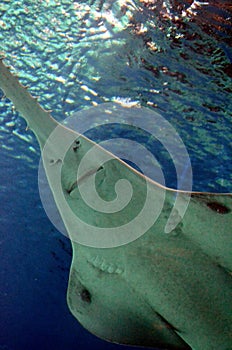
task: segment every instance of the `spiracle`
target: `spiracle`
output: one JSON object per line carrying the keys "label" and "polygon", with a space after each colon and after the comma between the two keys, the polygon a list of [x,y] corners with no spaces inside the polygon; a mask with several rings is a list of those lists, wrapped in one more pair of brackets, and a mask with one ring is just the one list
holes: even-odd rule
{"label": "spiracle", "polygon": [[207,205],[207,207],[214,211],[215,211],[220,214],[226,214],[230,212],[230,209],[228,208],[224,205],[220,203],[216,202],[208,202]]}

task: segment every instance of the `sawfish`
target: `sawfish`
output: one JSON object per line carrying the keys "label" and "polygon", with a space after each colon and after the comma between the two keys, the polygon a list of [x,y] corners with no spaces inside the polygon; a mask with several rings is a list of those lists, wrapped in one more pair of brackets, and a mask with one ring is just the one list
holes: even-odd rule
{"label": "sawfish", "polygon": [[[53,197],[72,244],[73,256],[67,294],[68,307],[76,319],[89,331],[99,337],[115,343],[163,349],[228,350],[232,348],[232,275],[231,233],[232,221],[232,194],[180,191],[166,187],[152,180],[145,180],[145,176],[114,155],[103,167],[98,157],[90,160],[77,179],[77,171],[83,157],[93,146],[97,147],[99,155],[109,152],[85,136],[56,121],[49,112],[43,109],[38,102],[10,71],[1,58],[0,63],[0,88],[26,121],[29,129],[33,131],[39,143],[43,157],[43,164]],[[114,219],[114,225],[124,225],[125,217],[129,216],[132,210],[139,211],[146,185],[152,194],[152,201],[154,208],[163,200],[162,210],[152,226],[140,237],[126,244],[106,248],[95,245],[90,246],[83,244],[75,238],[77,233],[85,237],[89,232],[81,232],[75,217],[80,217],[96,227],[109,227]],[[100,216],[93,215],[93,210],[82,201],[79,186],[94,175],[96,179],[96,186],[103,199],[112,200],[109,196],[117,179],[127,179],[138,193],[125,215],[119,214],[104,213]],[[184,216],[166,233],[165,229],[168,217],[173,205],[173,197],[178,195],[182,202],[189,202]],[[57,131],[55,140],[51,137]],[[152,215],[152,210],[146,220]],[[68,150],[61,149],[68,146]]]}

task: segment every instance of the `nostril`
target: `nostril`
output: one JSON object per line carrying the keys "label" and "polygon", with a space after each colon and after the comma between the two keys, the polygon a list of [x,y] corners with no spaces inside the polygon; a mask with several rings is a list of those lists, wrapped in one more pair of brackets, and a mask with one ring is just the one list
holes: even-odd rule
{"label": "nostril", "polygon": [[67,193],[70,194],[77,186],[77,181],[75,181],[70,188],[66,189]]}
{"label": "nostril", "polygon": [[60,159],[50,159],[49,162],[50,165],[54,165],[57,164],[62,163],[62,160]]}
{"label": "nostril", "polygon": [[97,172],[101,170],[103,170],[103,166],[100,166],[97,170]]}
{"label": "nostril", "polygon": [[80,140],[76,140],[74,143],[73,150],[75,153],[77,150],[80,146],[81,145]]}
{"label": "nostril", "polygon": [[87,289],[83,289],[80,294],[80,296],[82,300],[83,301],[89,303],[91,303],[91,295],[90,293]]}

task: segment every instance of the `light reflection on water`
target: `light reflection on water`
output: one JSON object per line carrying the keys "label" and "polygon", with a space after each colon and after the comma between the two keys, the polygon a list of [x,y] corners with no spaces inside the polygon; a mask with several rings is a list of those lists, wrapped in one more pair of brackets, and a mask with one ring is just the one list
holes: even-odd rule
{"label": "light reflection on water", "polygon": [[[53,110],[53,115],[60,120],[74,111],[111,100],[126,98],[155,109],[171,122],[182,138],[190,154],[193,166],[194,178],[193,188],[197,190],[231,192],[231,110],[232,106],[230,69],[231,49],[228,43],[230,24],[229,14],[223,1],[220,9],[209,4],[208,13],[206,3],[195,3],[188,1],[87,1],[70,2],[64,1],[29,2],[20,0],[9,4],[6,0],[1,6],[0,36],[1,42],[0,50],[6,53],[8,61],[14,66],[24,84],[29,85],[32,94],[40,96],[40,102],[45,108]],[[13,115],[15,125],[9,125],[12,119],[11,107],[1,102],[0,107],[6,121],[2,123],[1,131],[8,135],[5,141],[5,148],[13,157],[8,141],[15,136],[20,138],[19,156],[23,154],[25,145],[20,141],[30,142],[33,148],[37,147],[34,138],[28,135],[18,117]],[[221,21],[226,15],[227,21]],[[33,153],[28,156],[33,160]]]}

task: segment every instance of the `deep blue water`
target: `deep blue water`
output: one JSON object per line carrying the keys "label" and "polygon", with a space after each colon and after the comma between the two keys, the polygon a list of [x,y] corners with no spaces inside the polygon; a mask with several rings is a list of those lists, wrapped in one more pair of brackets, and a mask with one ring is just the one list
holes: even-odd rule
{"label": "deep blue water", "polygon": [[[161,18],[159,6],[155,9],[136,4],[129,9],[133,16],[132,24],[113,2],[89,1],[31,2],[24,0],[11,2],[2,1],[0,5],[0,50],[5,52],[9,63],[13,65],[24,83],[30,85],[32,93],[40,96],[40,102],[45,108],[53,110],[53,116],[60,120],[72,112],[88,107],[96,103],[128,98],[158,111],[174,126],[184,142],[191,158],[193,170],[193,189],[200,191],[232,192],[231,177],[231,134],[231,48],[229,44],[227,27],[220,31],[211,17],[201,29],[199,16],[195,21],[183,21],[183,26]],[[0,161],[1,191],[0,195],[1,231],[0,246],[1,252],[0,349],[9,350],[43,349],[72,350],[100,349],[105,350],[130,348],[104,342],[84,330],[70,313],[66,303],[66,293],[71,256],[70,242],[53,227],[43,210],[38,191],[38,173],[39,149],[33,134],[25,131],[25,123],[12,108],[10,102],[3,99],[0,103],[0,134],[1,146]],[[173,168],[167,166],[167,179]],[[221,13],[210,6],[210,13]],[[230,16],[224,9],[221,17]],[[173,185],[171,176],[169,186]]]}
{"label": "deep blue water", "polygon": [[[66,302],[66,293],[71,256],[71,248],[69,240],[55,230],[43,210],[39,197],[37,179],[37,169],[32,169],[19,159],[13,162],[3,158],[1,152],[1,177],[2,181],[1,202],[1,304],[1,316],[0,349],[8,350],[55,349],[62,350],[67,349],[74,350],[101,349],[118,350],[120,346],[102,341],[85,330],[69,312]],[[36,156],[35,162],[39,160]]]}

